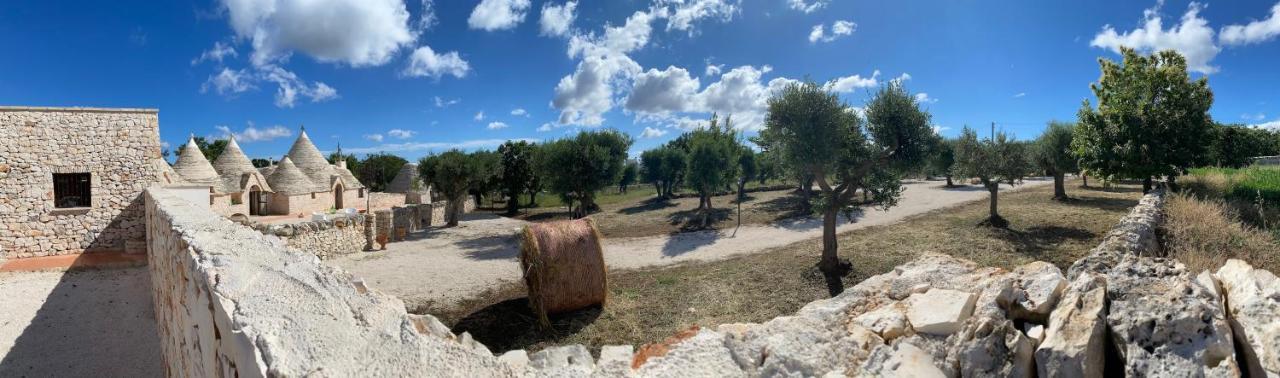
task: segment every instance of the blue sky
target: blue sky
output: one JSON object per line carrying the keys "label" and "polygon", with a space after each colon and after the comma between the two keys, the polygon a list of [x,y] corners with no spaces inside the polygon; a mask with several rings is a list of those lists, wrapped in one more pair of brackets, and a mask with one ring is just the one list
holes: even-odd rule
{"label": "blue sky", "polygon": [[1207,75],[1217,98],[1211,113],[1219,121],[1280,127],[1280,40],[1280,5],[1272,1],[1213,2],[1015,1],[682,0],[566,1],[518,0],[330,0],[6,1],[0,4],[0,42],[7,50],[0,62],[0,105],[140,107],[159,108],[162,140],[176,148],[191,134],[215,137],[236,133],[248,154],[259,157],[283,155],[302,124],[322,150],[385,151],[412,158],[454,147],[491,148],[503,139],[554,139],[585,128],[612,127],[636,136],[635,152],[658,145],[703,122],[713,112],[732,114],[750,136],[759,127],[769,89],[802,78],[827,83],[853,106],[861,106],[876,86],[898,78],[920,97],[942,134],[954,136],[964,124],[986,129],[991,123],[1022,138],[1034,138],[1049,119],[1071,120],[1098,74],[1096,58],[1116,58],[1115,49],[1122,45],[1148,50],[1174,48],[1189,56],[1195,78]]}

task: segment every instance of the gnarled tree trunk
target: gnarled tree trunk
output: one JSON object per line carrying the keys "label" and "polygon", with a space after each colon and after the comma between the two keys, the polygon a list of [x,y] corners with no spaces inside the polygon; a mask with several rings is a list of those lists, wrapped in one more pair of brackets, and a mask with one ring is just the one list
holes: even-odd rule
{"label": "gnarled tree trunk", "polygon": [[1065,174],[1059,172],[1053,174],[1054,180],[1054,194],[1053,199],[1061,201],[1064,201],[1069,199],[1065,192]]}

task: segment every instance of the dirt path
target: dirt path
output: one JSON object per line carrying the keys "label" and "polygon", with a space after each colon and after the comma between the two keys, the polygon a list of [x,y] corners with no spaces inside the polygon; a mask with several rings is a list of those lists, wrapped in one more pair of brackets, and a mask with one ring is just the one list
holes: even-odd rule
{"label": "dirt path", "polygon": [[[513,235],[525,222],[487,214],[472,214],[456,228],[432,230],[416,234],[413,241],[388,244],[388,251],[347,255],[328,262],[365,279],[371,287],[400,297],[411,308],[422,306],[435,307],[451,306],[459,301],[520,278],[517,260],[518,242]],[[611,269],[634,269],[697,261],[713,261],[737,255],[755,253],[822,236],[821,219],[804,218],[771,225],[742,226],[734,236],[734,229],[644,237],[608,239],[605,245],[606,261]],[[908,183],[900,203],[887,211],[865,208],[854,216],[854,222],[841,224],[837,231],[842,233],[865,227],[894,223],[910,216],[971,201],[985,199],[987,193],[978,186],[944,189],[938,181]],[[1049,184],[1051,180],[1029,180],[1013,190]],[[1003,186],[1002,191],[1012,190]]]}

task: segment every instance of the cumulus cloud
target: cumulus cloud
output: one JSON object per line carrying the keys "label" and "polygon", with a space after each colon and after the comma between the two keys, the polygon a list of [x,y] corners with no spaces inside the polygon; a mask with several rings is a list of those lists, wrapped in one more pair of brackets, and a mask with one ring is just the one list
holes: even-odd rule
{"label": "cumulus cloud", "polygon": [[429,46],[424,45],[418,48],[410,55],[409,62],[401,74],[407,77],[430,77],[434,79],[438,79],[446,75],[451,75],[457,78],[464,78],[471,70],[469,63],[460,57],[456,51],[440,54],[435,53]]}
{"label": "cumulus cloud", "polygon": [[200,56],[191,61],[191,65],[196,65],[206,61],[222,63],[223,59],[229,57],[235,57],[238,55],[236,50],[229,44],[221,42],[215,42],[214,46],[210,49],[202,52]]}
{"label": "cumulus cloud", "polygon": [[460,99],[450,99],[446,100],[438,96],[434,96],[434,102],[435,106],[439,108],[443,108],[454,105],[458,104],[460,101]]}
{"label": "cumulus cloud", "polygon": [[[472,150],[485,148],[490,149],[494,148],[506,142],[508,139],[482,139],[478,140],[471,140],[456,142],[430,142],[408,143],[396,143],[384,144],[368,147],[344,149],[345,152],[355,154],[365,154],[383,152],[428,152],[448,150],[453,149]],[[538,140],[530,138],[513,139],[519,141],[538,142]]]}
{"label": "cumulus cloud", "polygon": [[1266,19],[1253,21],[1244,25],[1230,25],[1223,28],[1220,34],[1220,39],[1223,44],[1230,45],[1243,45],[1264,42],[1275,38],[1280,35],[1280,3],[1278,3],[1270,9],[1270,15]]}
{"label": "cumulus cloud", "polygon": [[643,131],[640,135],[641,138],[657,138],[667,134],[666,130],[650,127],[645,127]]}
{"label": "cumulus cloud", "polygon": [[1266,118],[1266,114],[1259,112],[1261,113],[1256,113],[1252,114],[1246,113],[1241,115],[1242,119],[1250,121],[1256,121],[1254,122],[1260,121]]}
{"label": "cumulus cloud", "polygon": [[384,140],[384,136],[381,134],[365,134],[367,135],[363,135],[364,139],[375,142],[381,142]]}
{"label": "cumulus cloud", "polygon": [[789,8],[808,14],[826,7],[830,0],[815,0],[811,2],[803,0],[788,0],[788,4]]}
{"label": "cumulus cloud", "polygon": [[692,33],[696,31],[692,28],[696,22],[703,19],[718,19],[724,22],[730,21],[740,10],[740,0],[660,0],[656,2],[657,6],[669,7],[667,26],[666,30],[678,30]]}
{"label": "cumulus cloud", "polygon": [[482,121],[486,118],[484,111],[480,111],[472,118],[476,121]]}
{"label": "cumulus cloud", "polygon": [[251,143],[261,141],[265,141],[292,136],[291,130],[283,126],[277,125],[264,128],[257,128],[251,122],[247,127],[239,132],[235,132],[227,126],[216,126],[216,129],[222,132],[221,139],[226,139],[233,135],[238,142]]}
{"label": "cumulus cloud", "polygon": [[1280,120],[1277,120],[1269,122],[1256,124],[1252,125],[1252,127],[1280,131]]}
{"label": "cumulus cloud", "polygon": [[878,78],[880,74],[880,70],[874,70],[870,77],[863,77],[857,74],[838,78],[825,84],[825,89],[841,93],[848,93],[857,89],[874,87],[879,85]]}
{"label": "cumulus cloud", "polygon": [[626,98],[624,107],[628,110],[646,114],[664,114],[672,112],[682,112],[700,108],[698,102],[698,91],[702,85],[698,79],[691,76],[687,70],[677,67],[671,66],[662,71],[651,69],[635,77],[631,92]]}
{"label": "cumulus cloud", "polygon": [[399,139],[407,139],[412,137],[416,132],[410,130],[398,129],[392,129],[387,132],[387,135]]}
{"label": "cumulus cloud", "polygon": [[597,126],[603,123],[603,114],[613,107],[614,84],[642,71],[640,65],[626,55],[647,44],[652,30],[651,22],[664,14],[661,10],[656,13],[641,11],[636,12],[621,26],[606,25],[602,34],[575,35],[570,38],[568,52],[570,58],[582,58],[574,73],[562,78],[555,88],[555,94],[551,103],[553,107],[561,112],[558,123],[588,126]]}
{"label": "cumulus cloud", "polygon": [[811,43],[824,42],[831,42],[841,37],[850,35],[856,30],[857,24],[846,20],[841,20],[833,23],[831,27],[831,33],[827,35],[824,24],[820,24],[816,25],[812,28],[808,38]]}
{"label": "cumulus cloud", "polygon": [[482,0],[473,10],[468,19],[469,28],[488,31],[505,30],[513,28],[523,21],[531,4],[530,0]]}
{"label": "cumulus cloud", "polygon": [[1159,1],[1153,8],[1146,9],[1143,14],[1143,21],[1140,27],[1128,32],[1120,33],[1110,25],[1105,25],[1100,33],[1095,36],[1090,45],[1095,47],[1108,49],[1118,53],[1121,47],[1127,47],[1146,52],[1170,49],[1177,51],[1186,57],[1189,70],[1207,74],[1217,72],[1218,68],[1209,64],[1222,49],[1215,43],[1215,32],[1199,14],[1204,8],[1200,3],[1191,2],[1179,22],[1165,30],[1160,12],[1163,1]]}
{"label": "cumulus cloud", "polygon": [[290,108],[294,107],[298,96],[308,97],[312,102],[321,102],[336,99],[338,95],[335,89],[322,82],[317,81],[308,84],[293,73],[277,66],[271,65],[261,68],[261,75],[263,80],[277,84],[277,92],[275,98],[275,106],[283,108]]}
{"label": "cumulus cloud", "polygon": [[496,122],[492,122],[487,125],[487,129],[492,130],[502,129],[510,126],[506,124],[506,123],[498,121],[494,121]]}
{"label": "cumulus cloud", "polygon": [[928,103],[935,103],[939,101],[935,98],[931,98],[927,93],[922,92],[915,94],[915,100],[919,103],[925,104]]}
{"label": "cumulus cloud", "polygon": [[255,79],[252,74],[245,70],[233,70],[224,68],[216,74],[211,75],[201,87],[201,93],[205,93],[212,89],[215,93],[225,96],[230,96],[256,88],[253,83]]}
{"label": "cumulus cloud", "polygon": [[528,116],[528,112],[523,108],[517,108],[512,110],[510,114],[514,116],[523,116],[527,117]]}
{"label": "cumulus cloud", "polygon": [[434,0],[421,0],[421,12],[419,16],[418,27],[419,31],[424,31],[434,26],[438,21],[435,11]]}
{"label": "cumulus cloud", "polygon": [[552,123],[545,123],[536,129],[539,132],[544,132],[551,131],[554,127]]}
{"label": "cumulus cloud", "polygon": [[402,0],[221,0],[229,16],[231,27],[237,38],[249,40],[253,48],[251,59],[254,64],[259,66],[286,61],[293,52],[301,52],[322,62],[345,64],[355,67],[378,66],[386,63],[401,49],[410,45],[418,37],[409,24],[409,14]]}
{"label": "cumulus cloud", "polygon": [[570,1],[560,5],[556,5],[549,2],[544,4],[541,10],[540,27],[540,33],[545,36],[564,36],[568,35],[576,16],[575,12],[577,4],[577,1]]}
{"label": "cumulus cloud", "polygon": [[718,65],[708,64],[704,72],[705,76],[715,76],[721,74],[722,71],[725,65],[723,64]]}

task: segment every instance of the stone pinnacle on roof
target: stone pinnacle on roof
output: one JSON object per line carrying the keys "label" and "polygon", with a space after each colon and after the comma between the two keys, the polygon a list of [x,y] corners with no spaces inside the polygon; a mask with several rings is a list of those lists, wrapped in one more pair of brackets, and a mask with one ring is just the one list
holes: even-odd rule
{"label": "stone pinnacle on roof", "polygon": [[312,191],[326,191],[332,172],[332,167],[327,160],[309,138],[304,128],[299,136],[292,146],[287,155],[292,160],[293,164],[310,178]]}
{"label": "stone pinnacle on roof", "polygon": [[272,173],[267,179],[268,184],[274,189],[276,193],[281,193],[287,195],[296,195],[312,193],[314,186],[310,179],[294,163],[291,158],[286,156],[283,160],[281,160]]}
{"label": "stone pinnacle on roof", "polygon": [[215,185],[219,180],[218,173],[203,154],[192,137],[186,145],[179,152],[178,158],[173,167],[175,171],[186,181],[194,184],[205,185]]}

